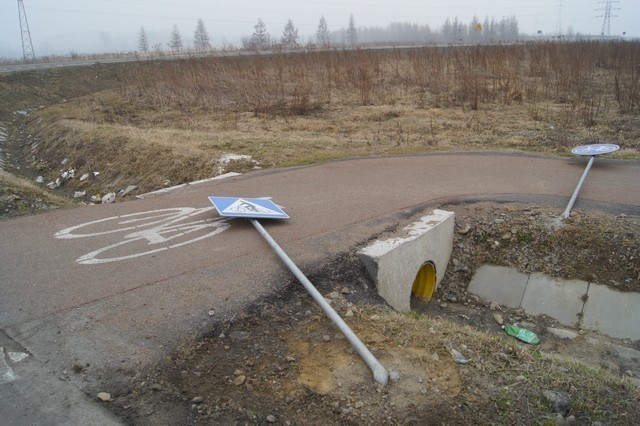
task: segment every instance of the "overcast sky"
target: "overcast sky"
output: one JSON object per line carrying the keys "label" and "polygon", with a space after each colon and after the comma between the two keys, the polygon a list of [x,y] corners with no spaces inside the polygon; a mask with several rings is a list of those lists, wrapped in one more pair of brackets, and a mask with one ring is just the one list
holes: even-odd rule
{"label": "overcast sky", "polygon": [[[603,22],[602,11],[595,10],[604,6],[604,1],[596,0],[395,0],[242,0],[231,1],[211,0],[23,0],[25,7],[36,55],[55,54],[135,50],[140,26],[144,27],[150,38],[150,45],[168,42],[171,29],[175,23],[181,32],[185,45],[191,43],[198,18],[203,19],[214,46],[220,46],[224,42],[238,45],[241,35],[250,35],[258,18],[262,18],[272,36],[279,37],[287,20],[291,18],[305,41],[315,32],[320,16],[324,15],[331,31],[348,25],[349,15],[353,14],[357,26],[385,26],[391,22],[409,22],[428,25],[437,30],[447,18],[457,18],[466,23],[476,14],[482,22],[485,16],[499,18],[516,15],[522,32],[532,34],[541,29],[544,34],[556,34],[560,21],[565,34],[570,25],[575,32],[594,34],[600,34]],[[21,38],[16,0],[0,0],[0,57],[22,57]],[[611,19],[611,35],[621,35],[626,31],[628,37],[640,37],[640,0],[620,0],[614,5],[613,15],[619,15]]]}

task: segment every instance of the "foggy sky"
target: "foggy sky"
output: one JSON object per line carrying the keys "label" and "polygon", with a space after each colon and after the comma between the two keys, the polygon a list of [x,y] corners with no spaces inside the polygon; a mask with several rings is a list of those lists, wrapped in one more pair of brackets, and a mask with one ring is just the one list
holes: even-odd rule
{"label": "foggy sky", "polygon": [[[347,27],[350,13],[354,15],[356,26],[385,26],[392,22],[407,22],[430,25],[434,29],[440,28],[447,18],[456,18],[467,24],[475,15],[482,21],[486,16],[498,19],[513,15],[517,17],[521,32],[534,35],[540,29],[544,35],[558,34],[560,23],[563,35],[571,28],[574,32],[599,35],[603,24],[602,11],[594,10],[605,6],[598,0],[448,0],[443,1],[423,0],[345,0],[310,1],[306,0],[241,0],[233,1],[207,0],[24,0],[34,48],[36,55],[124,51],[137,50],[139,28],[144,27],[149,37],[150,46],[167,43],[174,24],[178,26],[186,48],[191,44],[198,18],[203,19],[214,47],[220,47],[224,43],[239,46],[240,36],[251,34],[259,17],[264,21],[272,37],[279,38],[287,21],[290,17],[299,30],[303,44],[315,33],[321,14],[325,17],[331,31]],[[16,0],[0,0],[0,58],[18,58],[22,56],[21,37]],[[613,7],[621,9],[612,12],[611,34],[639,37],[640,0],[621,0]]]}

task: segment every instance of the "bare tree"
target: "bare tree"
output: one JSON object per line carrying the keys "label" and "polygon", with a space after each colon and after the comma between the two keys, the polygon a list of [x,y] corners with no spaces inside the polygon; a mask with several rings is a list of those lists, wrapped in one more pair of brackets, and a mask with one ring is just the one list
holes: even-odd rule
{"label": "bare tree", "polygon": [[197,50],[206,50],[211,48],[209,36],[204,23],[202,19],[199,19],[196,28],[194,35],[194,48]]}
{"label": "bare tree", "polygon": [[330,35],[325,17],[321,16],[318,27],[316,33],[317,44],[323,47],[327,48],[331,44]]}
{"label": "bare tree", "polygon": [[347,40],[350,46],[353,47],[357,44],[357,31],[353,14],[350,15],[348,30],[347,28]]}
{"label": "bare tree", "polygon": [[168,45],[171,50],[178,51],[182,49],[183,45],[182,38],[178,28],[177,25],[174,25],[170,38],[170,43],[169,41]]}
{"label": "bare tree", "polygon": [[142,52],[147,53],[149,50],[149,41],[146,32],[142,26],[139,33],[138,47]]}
{"label": "bare tree", "polygon": [[293,49],[298,47],[298,43],[299,37],[298,31],[293,22],[290,18],[285,26],[283,34],[281,40],[282,46],[286,49]]}
{"label": "bare tree", "polygon": [[245,40],[243,40],[243,44],[245,44],[245,47],[256,49],[265,49],[269,47],[270,43],[270,36],[262,19],[259,19],[257,24],[254,27],[254,32],[248,42]]}

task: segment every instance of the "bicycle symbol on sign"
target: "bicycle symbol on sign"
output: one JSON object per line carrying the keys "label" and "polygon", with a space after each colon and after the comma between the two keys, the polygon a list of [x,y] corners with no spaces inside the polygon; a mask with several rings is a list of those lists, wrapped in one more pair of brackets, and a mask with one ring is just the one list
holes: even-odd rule
{"label": "bicycle symbol on sign", "polygon": [[149,211],[105,218],[70,227],[56,233],[54,237],[60,239],[88,238],[120,233],[125,233],[120,241],[95,250],[76,259],[77,263],[87,265],[115,262],[152,254],[176,248],[212,237],[230,228],[229,219],[217,217],[210,217],[210,212],[215,211],[215,207],[196,208],[184,207]]}

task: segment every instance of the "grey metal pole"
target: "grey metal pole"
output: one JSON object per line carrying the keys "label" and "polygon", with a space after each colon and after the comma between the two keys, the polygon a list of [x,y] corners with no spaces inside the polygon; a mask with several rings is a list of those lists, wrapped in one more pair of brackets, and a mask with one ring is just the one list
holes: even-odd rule
{"label": "grey metal pole", "polygon": [[588,173],[594,161],[595,156],[591,156],[589,161],[577,186],[575,189],[573,194],[563,214],[564,219],[568,219],[570,215],[571,210],[574,204]]}
{"label": "grey metal pole", "polygon": [[273,239],[256,219],[249,219],[253,225],[273,249],[280,258],[301,283],[307,291],[320,306],[356,350],[364,361],[372,371],[376,381],[384,386],[388,384],[389,373],[386,369],[376,358],[318,291],[294,263]]}

